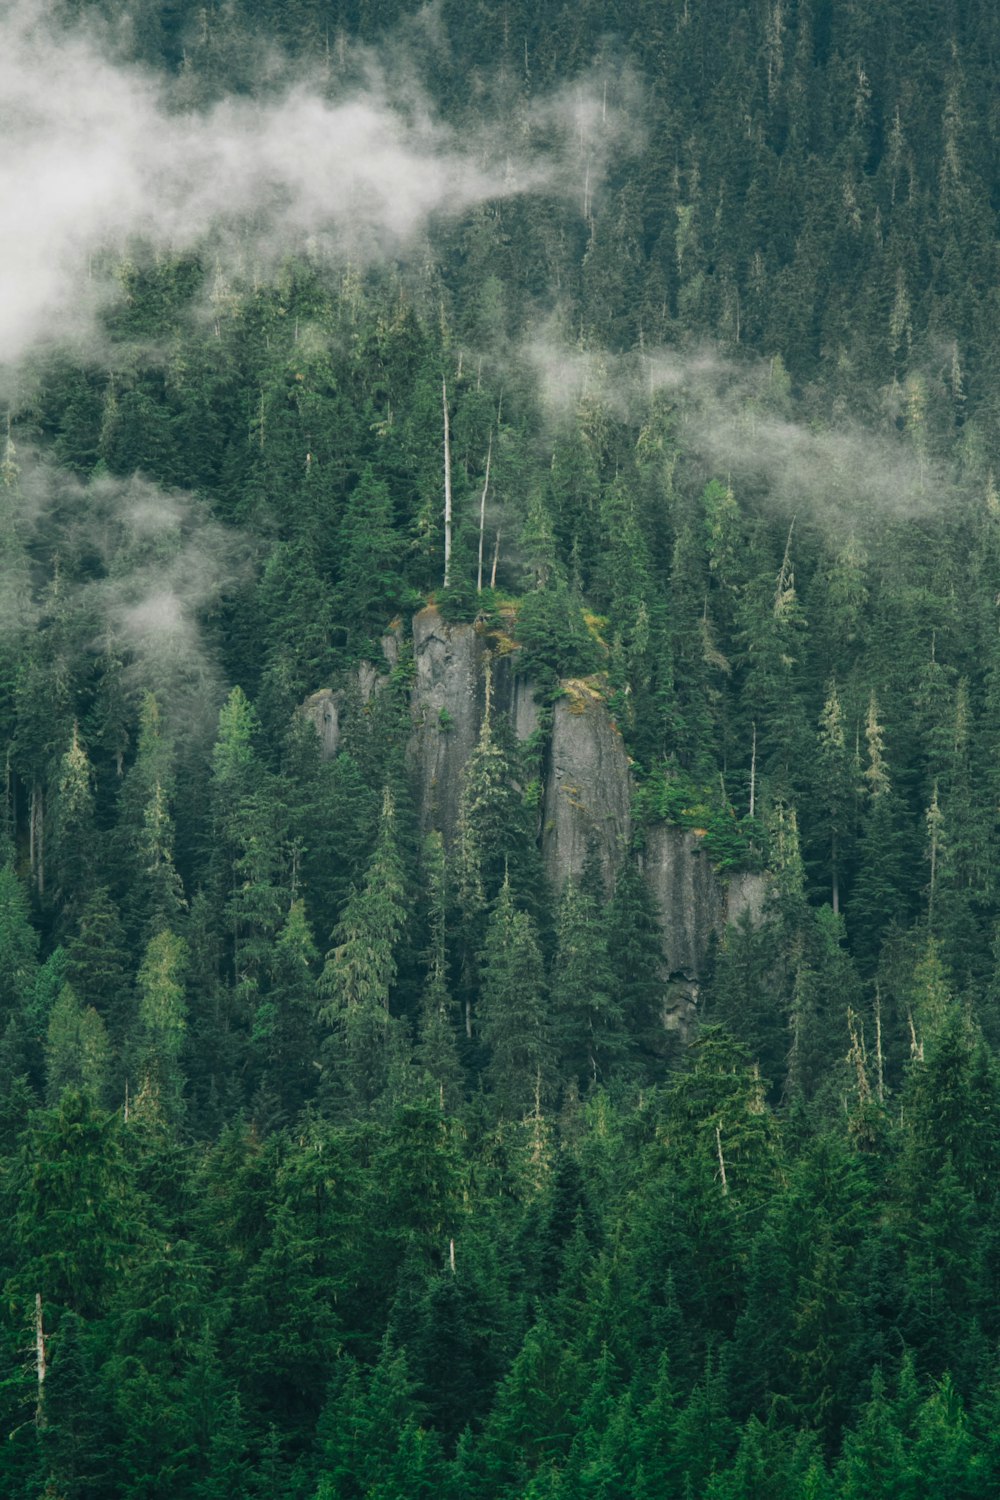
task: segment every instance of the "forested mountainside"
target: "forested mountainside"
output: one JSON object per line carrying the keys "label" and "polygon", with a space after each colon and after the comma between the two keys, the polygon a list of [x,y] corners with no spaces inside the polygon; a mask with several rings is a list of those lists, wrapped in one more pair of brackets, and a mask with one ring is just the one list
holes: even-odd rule
{"label": "forested mountainside", "polygon": [[32,3],[0,15],[4,229],[0,239],[0,744],[6,770],[0,850],[1,1489],[12,1500],[580,1500],[990,1498],[1000,1491],[1000,978],[1000,276],[1000,14],[973,0],[440,5]]}

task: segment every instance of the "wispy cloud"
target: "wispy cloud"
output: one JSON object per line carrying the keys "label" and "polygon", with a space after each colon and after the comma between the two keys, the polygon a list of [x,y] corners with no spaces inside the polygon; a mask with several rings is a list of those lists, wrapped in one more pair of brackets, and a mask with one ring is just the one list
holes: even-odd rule
{"label": "wispy cloud", "polygon": [[533,105],[524,121],[484,120],[482,128],[459,135],[436,116],[416,81],[401,79],[397,57],[390,82],[373,56],[364,55],[352,85],[339,92],[327,80],[263,88],[259,97],[227,97],[204,109],[181,108],[177,83],[116,60],[105,39],[91,30],[61,26],[43,0],[24,0],[0,14],[0,364],[12,365],[37,343],[86,334],[111,291],[104,254],[121,255],[137,239],[158,251],[188,250],[211,242],[238,251],[263,269],[290,250],[348,257],[358,263],[401,254],[437,214],[459,215],[476,203],[536,189],[583,196],[596,189],[609,154],[622,142],[622,116],[585,83]]}
{"label": "wispy cloud", "polygon": [[747,488],[771,507],[809,515],[832,528],[863,517],[927,513],[955,500],[958,483],[954,466],[933,455],[911,430],[899,431],[886,412],[874,410],[870,424],[833,411],[828,401],[824,410],[807,412],[789,393],[787,380],[770,360],[750,357],[737,361],[708,346],[690,351],[661,348],[621,355],[570,345],[551,327],[521,346],[523,355],[534,371],[541,397],[554,422],[563,422],[588,403],[599,405],[619,420],[640,424],[656,399],[668,401],[681,453],[704,473]]}

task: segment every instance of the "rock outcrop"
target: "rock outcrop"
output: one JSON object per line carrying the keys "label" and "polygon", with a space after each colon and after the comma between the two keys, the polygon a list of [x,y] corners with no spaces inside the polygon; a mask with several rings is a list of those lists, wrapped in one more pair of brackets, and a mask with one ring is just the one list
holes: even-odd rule
{"label": "rock outcrop", "polygon": [[[302,712],[313,724],[320,739],[323,759],[331,759],[338,754],[345,716],[349,711],[349,701],[352,697],[362,705],[366,705],[385,682],[385,675],[370,661],[361,661],[344,687],[336,689],[324,688],[310,695],[301,706]],[[391,668],[399,663],[399,629],[393,629],[382,638],[381,645],[384,658]]]}
{"label": "rock outcrop", "polygon": [[341,715],[343,707],[343,696],[341,692],[325,688],[314,693],[306,699],[301,711],[313,724],[320,739],[323,757],[327,759],[333,758],[338,752],[341,728]]}
{"label": "rock outcrop", "polygon": [[765,920],[766,906],[772,890],[772,882],[766,874],[743,870],[730,872],[726,889],[725,920],[727,925],[734,925],[747,916],[752,926],[758,926]]}
{"label": "rock outcrop", "polygon": [[609,893],[614,881],[614,873],[627,849],[630,829],[630,778],[628,758],[623,741],[596,686],[591,681],[572,681],[564,684],[564,695],[555,702],[542,816],[542,846],[545,868],[553,885],[559,890],[568,877],[580,875],[592,846],[598,852]]}
{"label": "rock outcrop", "polygon": [[436,609],[428,607],[413,618],[414,680],[412,692],[413,731],[409,751],[424,828],[438,828],[447,843],[455,836],[463,770],[478,740],[485,704],[485,680],[482,641],[471,624],[447,624]]}
{"label": "rock outcrop", "polygon": [[654,900],[661,927],[665,986],[662,1015],[665,1030],[683,1039],[693,1025],[701,983],[707,972],[713,947],[728,926],[747,915],[754,926],[763,922],[770,885],[767,875],[749,871],[732,871],[725,882],[717,875],[700,836],[692,830],[661,823],[648,829],[642,859],[643,874]]}
{"label": "rock outcrop", "polygon": [[661,927],[666,974],[694,982],[704,974],[712,943],[723,927],[725,919],[725,900],[716,874],[700,839],[692,830],[666,824],[657,824],[648,829],[642,861],[643,873],[655,903]]}
{"label": "rock outcrop", "polygon": [[492,712],[508,717],[516,738],[523,743],[539,729],[540,711],[531,682],[518,672],[518,651],[495,657],[489,638],[467,623],[449,624],[432,605],[415,616],[413,623],[414,678],[411,703],[414,726],[409,751],[423,828],[439,830],[448,844],[455,834],[464,768],[478,740],[486,710],[486,678],[489,665]]}
{"label": "rock outcrop", "polygon": [[[486,707],[488,676],[492,713],[507,717],[520,743],[534,737],[545,721],[531,681],[519,669],[520,651],[497,652],[495,640],[469,623],[448,624],[431,605],[413,617],[413,676],[409,759],[423,828],[438,830],[449,844],[456,834],[464,769],[479,739]],[[630,841],[631,776],[625,745],[603,697],[600,678],[565,681],[552,709],[547,740],[542,747],[542,787],[539,833],[545,870],[555,892],[582,871],[592,849],[599,857],[608,894]],[[683,1033],[688,1029],[713,946],[728,925],[747,915],[754,925],[766,919],[767,876],[738,870],[721,880],[698,833],[675,825],[655,824],[647,830],[641,864],[662,929],[665,1028]],[[367,703],[386,677],[369,663],[361,663],[353,680],[340,690],[323,689],[306,700],[303,710],[315,725],[327,757],[337,753],[345,713],[356,695]],[[398,626],[382,642],[388,666],[399,664],[403,633]]]}

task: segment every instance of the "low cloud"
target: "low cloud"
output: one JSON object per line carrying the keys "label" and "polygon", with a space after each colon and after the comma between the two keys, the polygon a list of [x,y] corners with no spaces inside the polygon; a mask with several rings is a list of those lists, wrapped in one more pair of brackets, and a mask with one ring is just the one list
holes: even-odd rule
{"label": "low cloud", "polygon": [[[62,609],[68,613],[72,637],[94,655],[120,663],[126,692],[156,691],[172,723],[210,732],[223,688],[209,621],[227,595],[247,576],[248,548],[242,535],[213,521],[198,500],[184,493],[164,491],[138,475],[124,480],[103,475],[84,486],[63,471],[29,455],[22,460],[19,487],[21,539],[31,547],[41,539],[61,577]],[[51,567],[35,580],[34,605],[26,601],[17,619],[0,611],[0,629],[21,631],[43,612],[37,601],[50,595]]]}
{"label": "low cloud", "polygon": [[259,97],[226,97],[203,109],[181,108],[177,82],[116,60],[107,38],[88,28],[61,26],[42,0],[25,0],[0,15],[0,317],[0,365],[13,366],[38,343],[77,339],[93,331],[95,317],[114,290],[106,264],[137,240],[156,251],[181,251],[212,245],[264,269],[290,250],[332,255],[362,263],[402,253],[438,214],[459,215],[476,203],[536,189],[584,198],[596,191],[610,153],[622,146],[624,118],[593,85],[582,84],[533,105],[521,123],[484,121],[482,128],[460,135],[437,118],[416,83],[401,78],[397,61],[390,83],[371,54],[359,54],[354,83],[338,95],[327,80],[263,88]]}
{"label": "low cloud", "polygon": [[886,410],[874,409],[870,425],[828,409],[820,415],[806,413],[803,401],[794,399],[781,366],[765,359],[734,360],[709,347],[691,351],[656,349],[622,355],[569,346],[549,329],[522,347],[524,355],[535,374],[541,398],[553,424],[564,423],[589,404],[599,406],[620,421],[641,425],[655,400],[668,402],[682,457],[705,477],[718,477],[751,492],[771,507],[809,515],[819,524],[835,528],[873,514],[902,516],[928,513],[954,501],[960,485],[955,466],[930,453],[923,439],[894,420],[905,407],[905,391],[887,399]]}

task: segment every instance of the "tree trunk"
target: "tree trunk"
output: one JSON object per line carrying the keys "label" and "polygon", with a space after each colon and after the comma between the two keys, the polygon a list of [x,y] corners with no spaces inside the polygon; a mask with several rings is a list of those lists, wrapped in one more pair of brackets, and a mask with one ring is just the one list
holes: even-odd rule
{"label": "tree trunk", "polygon": [[722,1191],[724,1195],[728,1195],[728,1185],[724,1158],[721,1140],[721,1128],[717,1123],[716,1128],[716,1139]]}
{"label": "tree trunk", "polygon": [[757,742],[756,722],[752,726],[752,745],[750,787],[749,812],[750,817],[754,818],[755,812],[756,770]]}
{"label": "tree trunk", "polygon": [[442,387],[444,446],[444,491],[445,497],[444,520],[444,588],[450,587],[450,565],[452,542],[452,499],[449,420],[446,381],[442,379]]}
{"label": "tree trunk", "polygon": [[29,817],[29,861],[31,872],[40,896],[45,894],[44,823],[44,802],[40,786],[35,782],[32,787]]}
{"label": "tree trunk", "polygon": [[47,1372],[46,1351],[46,1343],[43,1325],[41,1292],[35,1292],[35,1333],[37,1390],[35,1423],[40,1429],[46,1425],[44,1405],[44,1384]]}
{"label": "tree trunk", "polygon": [[489,437],[488,451],[485,469],[484,484],[481,497],[479,531],[478,558],[477,592],[482,592],[483,579],[484,528],[487,496],[489,485],[492,448],[492,430]]}

